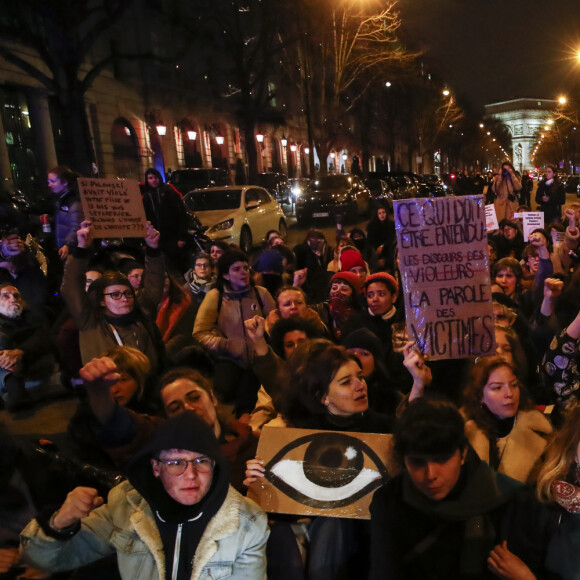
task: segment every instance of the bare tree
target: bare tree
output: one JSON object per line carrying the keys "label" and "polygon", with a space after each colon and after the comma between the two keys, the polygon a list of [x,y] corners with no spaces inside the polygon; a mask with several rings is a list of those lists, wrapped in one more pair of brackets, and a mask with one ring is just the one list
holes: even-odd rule
{"label": "bare tree", "polygon": [[293,17],[287,19],[286,34],[299,40],[288,46],[285,61],[287,71],[294,80],[300,91],[308,126],[310,145],[316,148],[322,166],[321,171],[325,172],[325,160],[332,149],[351,131],[346,127],[348,115],[379,74],[394,63],[411,62],[415,55],[405,50],[398,40],[396,33],[401,23],[395,2],[384,0],[366,3],[344,2],[333,3],[329,6],[316,0],[302,0],[293,4]]}

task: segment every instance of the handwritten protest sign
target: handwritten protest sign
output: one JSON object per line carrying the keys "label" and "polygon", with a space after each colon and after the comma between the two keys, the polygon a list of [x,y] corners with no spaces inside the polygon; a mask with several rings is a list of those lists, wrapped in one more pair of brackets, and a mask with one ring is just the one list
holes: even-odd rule
{"label": "handwritten protest sign", "polygon": [[489,232],[499,229],[497,217],[494,204],[490,204],[485,206],[486,229]]}
{"label": "handwritten protest sign", "polygon": [[457,197],[410,199],[393,201],[399,253],[399,264],[404,292],[408,335],[431,360],[489,355],[495,352],[494,325],[491,297],[484,201],[483,195]]}
{"label": "handwritten protest sign", "polygon": [[248,496],[268,512],[364,519],[370,519],[369,507],[374,491],[399,470],[394,458],[392,435],[308,430],[264,426],[256,455],[264,460],[265,475],[249,487]]}
{"label": "handwritten protest sign", "polygon": [[146,233],[146,218],[138,183],[136,180],[121,179],[93,178],[78,178],[79,190],[85,217],[92,225],[92,233],[95,238],[124,237],[144,237]]}
{"label": "handwritten protest sign", "polygon": [[544,212],[540,211],[535,212],[526,212],[514,213],[514,218],[523,218],[523,233],[524,241],[529,241],[529,236],[535,229],[544,228]]}

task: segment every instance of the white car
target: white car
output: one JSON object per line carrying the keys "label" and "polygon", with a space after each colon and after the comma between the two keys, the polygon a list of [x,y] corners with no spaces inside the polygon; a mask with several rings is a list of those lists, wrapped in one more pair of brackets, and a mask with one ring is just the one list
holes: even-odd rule
{"label": "white car", "polygon": [[269,230],[278,230],[285,240],[287,228],[285,216],[281,206],[270,194],[266,189],[257,186],[240,186],[214,187],[190,192],[182,198],[188,210],[196,216],[207,229],[205,233],[211,240],[220,240],[238,245],[245,253],[249,253],[254,245],[260,244]]}

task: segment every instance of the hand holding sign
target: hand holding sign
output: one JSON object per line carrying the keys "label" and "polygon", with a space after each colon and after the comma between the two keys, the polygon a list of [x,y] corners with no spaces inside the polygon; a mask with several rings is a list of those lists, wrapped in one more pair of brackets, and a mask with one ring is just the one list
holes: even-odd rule
{"label": "hand holding sign", "polygon": [[88,221],[83,221],[80,226],[80,228],[77,232],[77,240],[79,248],[86,248],[90,246],[92,242],[92,237],[90,229],[92,224]]}

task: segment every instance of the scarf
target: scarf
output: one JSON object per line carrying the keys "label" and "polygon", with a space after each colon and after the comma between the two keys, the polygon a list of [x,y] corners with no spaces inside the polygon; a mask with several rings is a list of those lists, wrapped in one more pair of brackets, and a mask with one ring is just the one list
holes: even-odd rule
{"label": "scarf", "polygon": [[580,486],[577,486],[562,480],[557,480],[552,482],[550,490],[555,501],[564,509],[568,512],[574,514],[580,514]]}
{"label": "scarf", "polygon": [[169,296],[165,297],[161,302],[156,319],[156,323],[161,332],[163,341],[167,342],[170,338],[177,324],[187,311],[191,303],[191,299],[189,295],[185,294],[179,303],[171,302]]}

